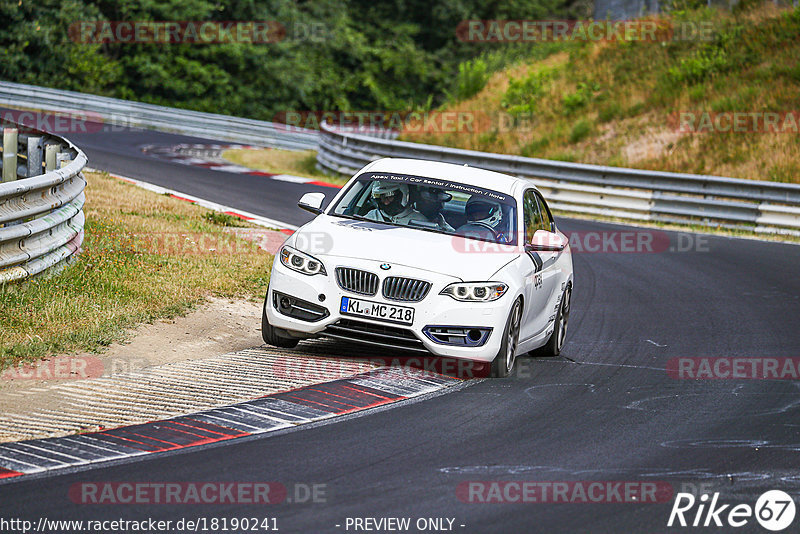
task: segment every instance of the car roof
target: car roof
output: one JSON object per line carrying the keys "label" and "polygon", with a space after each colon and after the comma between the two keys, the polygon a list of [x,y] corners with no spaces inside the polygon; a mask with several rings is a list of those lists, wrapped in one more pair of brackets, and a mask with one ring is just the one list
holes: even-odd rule
{"label": "car roof", "polygon": [[528,180],[476,167],[434,161],[402,158],[383,158],[373,162],[364,168],[361,172],[388,172],[441,179],[494,190],[500,192],[512,194],[516,193],[517,185],[521,184],[533,187],[532,183]]}

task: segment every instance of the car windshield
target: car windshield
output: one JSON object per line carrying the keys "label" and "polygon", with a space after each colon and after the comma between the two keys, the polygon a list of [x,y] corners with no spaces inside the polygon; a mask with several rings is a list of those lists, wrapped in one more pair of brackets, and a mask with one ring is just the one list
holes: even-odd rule
{"label": "car windshield", "polygon": [[515,245],[516,204],[512,196],[499,192],[445,180],[398,174],[376,173],[365,173],[352,183],[336,204],[329,210],[328,214],[347,218],[362,219],[388,224],[499,243]]}

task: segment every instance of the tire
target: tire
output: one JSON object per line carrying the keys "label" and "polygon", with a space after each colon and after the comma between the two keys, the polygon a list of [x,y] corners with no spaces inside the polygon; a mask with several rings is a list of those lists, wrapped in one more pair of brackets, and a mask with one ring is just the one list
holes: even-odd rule
{"label": "tire", "polygon": [[297,346],[299,342],[299,339],[288,338],[279,336],[275,330],[276,330],[268,321],[265,309],[269,302],[265,301],[264,309],[262,307],[262,338],[266,344],[275,346],[281,348],[293,348]]}
{"label": "tire", "polygon": [[491,378],[505,378],[513,371],[517,351],[522,308],[521,302],[518,298],[513,305],[511,310],[504,330],[502,343],[498,353],[492,362],[490,374]]}
{"label": "tire", "polygon": [[571,303],[571,285],[568,284],[564,291],[555,321],[555,328],[546,345],[534,352],[536,356],[554,357],[559,355],[563,347],[567,330],[569,316]]}

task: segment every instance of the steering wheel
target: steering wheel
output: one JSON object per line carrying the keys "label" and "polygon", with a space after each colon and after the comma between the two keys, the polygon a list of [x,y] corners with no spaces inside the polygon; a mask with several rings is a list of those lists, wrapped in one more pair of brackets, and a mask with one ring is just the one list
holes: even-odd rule
{"label": "steering wheel", "polygon": [[377,204],[373,198],[369,197],[364,203],[360,209],[356,210],[357,214],[362,216],[374,209],[377,209]]}
{"label": "steering wheel", "polygon": [[457,233],[464,233],[466,228],[468,232],[469,227],[477,227],[488,230],[490,231],[495,241],[497,241],[499,237],[498,232],[492,227],[488,224],[481,221],[472,221],[465,224],[458,228]]}

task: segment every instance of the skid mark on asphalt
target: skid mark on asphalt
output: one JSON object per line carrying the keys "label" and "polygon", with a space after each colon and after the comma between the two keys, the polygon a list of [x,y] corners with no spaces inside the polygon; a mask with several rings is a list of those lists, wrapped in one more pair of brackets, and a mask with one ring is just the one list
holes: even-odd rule
{"label": "skid mark on asphalt", "polygon": [[790,443],[782,443],[760,439],[715,439],[687,439],[661,442],[661,446],[669,448],[681,448],[694,449],[701,448],[724,449],[732,448],[737,449],[751,449],[757,451],[761,449],[773,449],[785,451],[800,451],[800,442]]}
{"label": "skid mark on asphalt", "polygon": [[544,388],[551,388],[555,387],[562,388],[575,388],[586,389],[590,393],[595,393],[595,384],[589,383],[557,383],[555,384],[542,384],[529,387],[525,389],[525,394],[533,399],[538,390]]}
{"label": "skid mark on asphalt", "polygon": [[[620,364],[606,363],[582,361],[569,359],[568,361],[573,364],[595,366],[602,366],[622,368],[626,368],[661,371],[666,372],[666,368],[653,367],[649,366],[642,366],[626,364]],[[545,363],[554,363],[563,364],[567,362],[557,360],[541,360]]]}
{"label": "skid mark on asphalt", "polygon": [[[774,475],[770,473],[761,473],[749,471],[734,471],[716,472],[703,468],[676,469],[665,467],[619,467],[579,469],[547,465],[468,465],[464,466],[451,466],[438,468],[439,472],[447,474],[496,476],[522,474],[536,472],[584,477],[600,478],[604,476],[652,478],[691,478],[701,480],[724,478],[732,478],[751,481],[770,479]],[[782,478],[800,478],[800,474],[788,477],[782,475]]]}
{"label": "skid mark on asphalt", "polygon": [[380,367],[351,377],[280,392],[248,401],[154,422],[75,436],[41,439],[12,443],[0,444],[0,479],[13,479],[19,476],[187,448],[249,436],[256,435],[365,410],[420,396],[463,383],[461,379],[439,375],[426,371],[395,367]]}

